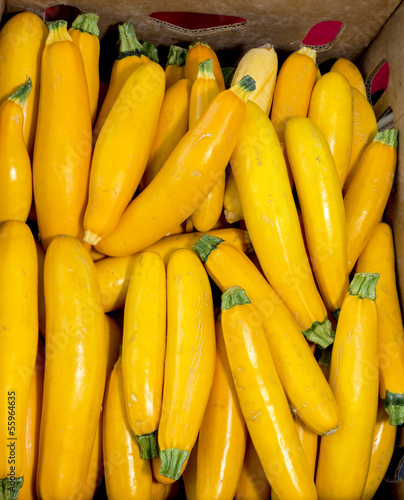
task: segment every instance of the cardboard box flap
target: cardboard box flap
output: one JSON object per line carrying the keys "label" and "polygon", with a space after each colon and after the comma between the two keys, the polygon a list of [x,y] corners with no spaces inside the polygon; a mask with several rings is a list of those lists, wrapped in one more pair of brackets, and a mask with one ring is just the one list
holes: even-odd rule
{"label": "cardboard box flap", "polygon": [[[217,2],[217,0],[205,0],[201,5],[191,0],[173,0],[168,3],[164,0],[144,1],[134,3],[129,0],[120,0],[118,9],[116,2],[97,0],[71,0],[69,4],[78,8],[83,12],[97,12],[100,16],[99,24],[101,37],[107,31],[109,26],[127,21],[132,21],[139,39],[148,41],[158,46],[193,42],[197,39],[208,42],[216,51],[236,49],[241,53],[251,48],[271,42],[278,51],[289,52],[299,49],[303,39],[314,25],[323,21],[340,21],[345,26],[338,38],[327,51],[319,55],[319,62],[329,59],[343,56],[352,60],[356,59],[377,34],[399,3],[399,0],[368,0],[357,2],[350,0],[342,0],[338,2],[327,0],[307,0],[298,7],[295,2],[286,2],[282,0],[272,0],[272,2],[235,0],[230,3]],[[222,30],[218,29],[198,33],[179,31],[161,23],[157,24],[148,16],[153,13],[166,11],[198,13],[199,12],[240,17],[246,20],[246,24],[225,26]],[[45,9],[64,2],[52,0],[8,0],[6,8],[8,13],[30,10],[43,17]]]}

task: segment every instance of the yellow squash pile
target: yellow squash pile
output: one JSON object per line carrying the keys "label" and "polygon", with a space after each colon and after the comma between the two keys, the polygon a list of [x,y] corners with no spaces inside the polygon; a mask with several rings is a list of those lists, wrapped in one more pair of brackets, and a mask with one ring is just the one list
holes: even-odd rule
{"label": "yellow squash pile", "polygon": [[186,49],[171,45],[165,67],[159,64],[154,46],[137,40],[132,23],[119,24],[119,51],[104,100],[100,100],[98,15],[80,14],[69,29],[66,20],[45,24],[35,14],[23,12],[9,19],[0,34],[0,499],[91,500],[104,486],[108,499],[267,500],[370,500],[381,483],[392,456],[398,426],[404,423],[404,334],[396,283],[393,233],[383,216],[392,188],[397,160],[398,130],[379,130],[360,72],[353,63],[341,58],[321,77],[314,48],[304,47],[287,57],[280,67],[273,45],[251,48],[239,61],[227,89],[217,55],[209,45],[198,42]]}

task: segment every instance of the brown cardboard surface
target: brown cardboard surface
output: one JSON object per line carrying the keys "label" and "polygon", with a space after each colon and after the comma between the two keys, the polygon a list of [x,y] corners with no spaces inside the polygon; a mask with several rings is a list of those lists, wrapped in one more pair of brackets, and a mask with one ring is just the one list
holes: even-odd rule
{"label": "brown cardboard surface", "polygon": [[[345,27],[335,44],[327,51],[319,54],[319,63],[330,58],[345,56],[349,59],[356,59],[377,34],[399,3],[399,0],[363,0],[359,1],[345,0],[312,0],[288,2],[284,0],[264,0],[221,2],[210,0],[199,2],[192,0],[161,0],[145,1],[120,0],[115,2],[107,0],[13,0],[7,0],[6,9],[8,13],[30,10],[41,16],[47,7],[63,3],[72,5],[84,12],[97,12],[100,16],[99,24],[101,36],[105,33],[109,26],[127,21],[132,21],[139,39],[149,41],[156,45],[168,46],[172,44],[193,42],[197,39],[208,42],[216,50],[238,49],[241,53],[249,48],[269,43],[273,44],[277,50],[289,52],[298,49],[301,41],[313,25],[321,21],[336,20],[344,22]],[[231,27],[222,31],[216,29],[210,33],[188,33],[176,31],[149,21],[148,15],[156,11],[172,11],[203,12],[208,13],[240,16],[247,20],[246,26]]]}
{"label": "brown cardboard surface", "polygon": [[399,154],[396,179],[394,205],[392,216],[396,255],[396,266],[402,307],[404,311],[404,66],[403,62],[404,46],[404,35],[403,31],[404,21],[404,3],[402,3],[386,24],[380,33],[362,57],[358,64],[364,76],[370,75],[380,62],[385,58],[389,62],[390,70],[389,82],[387,89],[375,105],[376,116],[381,116],[390,106],[393,111],[394,125],[399,131]]}

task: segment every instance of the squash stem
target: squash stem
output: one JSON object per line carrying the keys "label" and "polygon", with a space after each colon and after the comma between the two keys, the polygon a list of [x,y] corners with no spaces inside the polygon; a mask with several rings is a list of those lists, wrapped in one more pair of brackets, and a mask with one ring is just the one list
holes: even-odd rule
{"label": "squash stem", "polygon": [[69,41],[73,41],[67,29],[67,21],[63,20],[59,20],[47,23],[47,27],[49,31],[45,44],[49,45],[56,42]]}
{"label": "squash stem", "polygon": [[27,83],[24,85],[18,88],[16,92],[9,96],[8,100],[9,100],[16,103],[17,104],[21,107],[23,107],[32,89],[32,82],[30,77],[29,76]]}
{"label": "squash stem", "polygon": [[224,67],[223,69],[222,67],[222,72],[225,84],[225,88],[228,89],[231,87],[231,83],[236,70],[236,68],[234,67]]}
{"label": "squash stem", "polygon": [[316,62],[316,50],[306,46],[302,46],[297,52],[298,54],[305,55],[311,58]]}
{"label": "squash stem", "polygon": [[95,246],[101,239],[99,236],[87,230],[86,229],[85,234],[83,240],[84,242]]}
{"label": "squash stem", "polygon": [[398,130],[396,129],[388,129],[377,133],[373,140],[373,141],[377,142],[381,142],[385,144],[394,148],[398,148]]}
{"label": "squash stem", "polygon": [[361,299],[365,298],[374,301],[376,298],[376,286],[379,278],[379,274],[375,273],[356,273],[350,285],[349,290],[350,295],[357,296]]}
{"label": "squash stem", "polygon": [[202,262],[205,263],[207,260],[211,251],[216,249],[218,245],[224,241],[224,240],[218,237],[209,235],[210,234],[204,234],[194,245],[193,249],[198,255]]}
{"label": "squash stem", "polygon": [[140,448],[140,455],[142,459],[153,459],[159,457],[157,442],[157,431],[153,431],[152,433],[141,435],[136,435],[136,438],[139,444]]}
{"label": "squash stem", "polygon": [[179,67],[184,66],[186,61],[186,57],[189,50],[175,45],[171,45],[169,49],[169,51],[167,59],[167,65],[176,65]]}
{"label": "squash stem", "polygon": [[302,332],[306,339],[318,345],[322,349],[326,348],[333,343],[335,335],[330,321],[327,316],[322,322],[315,321],[310,328],[303,331]]}
{"label": "squash stem", "polygon": [[178,480],[181,475],[181,471],[183,466],[189,455],[189,451],[185,450],[180,450],[176,448],[172,448],[164,450],[160,450],[160,455],[161,463],[160,474],[164,476],[174,480]]}
{"label": "squash stem", "polygon": [[392,393],[386,389],[386,397],[381,399],[381,400],[386,411],[389,416],[389,425],[396,426],[404,424],[404,394]]}
{"label": "squash stem", "polygon": [[238,305],[242,305],[251,303],[251,302],[246,293],[244,289],[239,286],[234,286],[229,288],[222,294],[221,303],[221,310],[231,309],[233,307]]}
{"label": "squash stem", "polygon": [[159,63],[158,51],[157,49],[152,43],[144,41],[142,44],[143,51],[146,53],[150,60]]}
{"label": "squash stem", "polygon": [[24,481],[24,477],[23,476],[16,478],[11,478],[9,477],[4,479],[0,479],[0,500],[15,500],[18,498],[19,492],[22,486]]}
{"label": "squash stem", "polygon": [[210,79],[215,80],[215,77],[213,73],[213,62],[211,58],[210,58],[201,62],[198,66],[198,71],[197,78],[204,79]]}
{"label": "squash stem", "polygon": [[255,80],[249,75],[244,75],[238,83],[231,87],[229,90],[235,93],[239,98],[245,102],[247,102],[249,95],[254,91],[256,87]]}
{"label": "squash stem", "polygon": [[129,56],[133,55],[137,55],[139,57],[143,54],[145,54],[143,47],[138,40],[136,36],[133,24],[130,22],[126,22],[118,26],[119,36],[119,40],[120,46],[118,59],[122,59]]}
{"label": "squash stem", "polygon": [[94,36],[99,37],[99,30],[98,25],[99,15],[94,13],[85,13],[79,15],[73,22],[71,27],[84,33],[87,33]]}

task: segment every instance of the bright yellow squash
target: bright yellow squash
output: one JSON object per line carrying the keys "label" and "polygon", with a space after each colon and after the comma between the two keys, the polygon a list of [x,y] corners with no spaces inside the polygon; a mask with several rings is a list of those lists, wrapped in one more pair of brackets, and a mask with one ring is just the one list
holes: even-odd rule
{"label": "bright yellow squash", "polygon": [[99,31],[97,23],[99,18],[97,14],[90,13],[88,14],[80,14],[74,21],[69,31],[69,33],[77,47],[79,48],[82,55],[85,71],[88,89],[92,124],[94,124],[96,118],[100,85],[99,78],[99,66],[100,52]]}
{"label": "bright yellow squash", "polygon": [[347,174],[350,159],[353,137],[353,126],[354,122],[353,99],[351,86],[345,76],[338,72],[330,72],[323,75],[315,85],[311,96],[308,117],[319,127],[325,138],[329,146],[335,162],[341,188],[343,188]]}
{"label": "bright yellow squash", "polygon": [[237,489],[235,496],[235,500],[269,500],[271,489],[267,478],[265,474],[260,461],[250,437],[248,436],[245,455],[242,469]]}
{"label": "bright yellow squash", "polygon": [[254,102],[268,115],[271,108],[278,69],[278,56],[272,44],[268,44],[248,50],[243,56],[239,62],[232,78],[232,85],[236,84],[242,77],[248,74],[256,81],[256,88],[250,95],[249,100]]}
{"label": "bright yellow squash", "polygon": [[130,500],[150,500],[152,491],[152,474],[149,460],[143,460],[140,456],[138,445],[129,425],[126,414],[124,395],[121,356],[119,358],[110,375],[106,389],[104,417],[103,422],[103,449],[106,491],[108,499],[113,500],[121,499]]}
{"label": "bright yellow squash", "polygon": [[329,147],[321,131],[311,119],[304,117],[293,117],[287,123],[285,133],[286,149],[298,196],[304,225],[304,231],[317,284],[326,306],[333,313],[340,309],[349,287],[346,226],[344,204],[335,163]]}
{"label": "bright yellow squash", "polygon": [[179,479],[190,452],[196,441],[208,400],[214,374],[215,360],[215,331],[212,295],[208,277],[202,264],[196,255],[188,249],[179,249],[170,256],[167,268],[167,340],[162,408],[158,434],[158,441],[161,464],[160,474],[172,481]]}
{"label": "bright yellow squash", "polygon": [[200,63],[208,59],[212,59],[213,68],[213,72],[219,88],[220,93],[225,89],[224,78],[219,61],[215,52],[208,44],[201,42],[197,42],[193,45],[190,45],[186,56],[185,69],[185,78],[189,78],[193,83],[197,77]]}
{"label": "bright yellow squash", "polygon": [[[311,429],[318,434],[333,433],[338,426],[338,412],[336,402],[328,383],[311,351],[308,343],[303,336],[289,311],[261,273],[249,258],[234,247],[220,239],[207,234],[203,236],[194,247],[203,262],[210,276],[219,288],[223,291],[230,287],[238,285],[243,288],[258,311],[259,317],[263,322],[265,333],[279,377],[292,408],[306,424]],[[281,330],[282,336],[278,336]]]}
{"label": "bright yellow squash", "polygon": [[127,79],[114,103],[95,144],[90,173],[88,202],[84,216],[85,242],[94,245],[114,230],[123,212],[134,195],[146,167],[156,131],[165,88],[164,71],[158,64],[151,61],[138,67]]}
{"label": "bright yellow squash", "polygon": [[332,66],[330,70],[331,72],[336,71],[344,75],[348,80],[352,88],[357,89],[366,99],[366,94],[367,96],[364,80],[359,70],[355,64],[347,59],[343,58],[339,58]]}
{"label": "bright yellow squash", "polygon": [[376,117],[373,108],[366,98],[360,91],[353,87],[352,88],[354,116],[353,131],[353,136],[350,160],[347,171],[344,188],[344,192],[346,192],[356,171],[358,164],[363,153],[367,146],[371,143],[378,131]]}
{"label": "bright yellow squash", "polygon": [[31,98],[26,101],[23,109],[24,119],[24,138],[26,146],[31,155],[33,147],[37,122],[41,67],[41,58],[48,32],[45,24],[40,17],[30,12],[22,12],[13,16],[2,28],[0,32],[0,103],[4,102],[10,94],[14,93],[20,87],[25,84],[30,76],[32,83],[32,89]]}
{"label": "bright yellow squash", "polygon": [[360,499],[365,487],[370,463],[378,403],[378,387],[379,383],[378,370],[377,331],[377,310],[375,302],[378,275],[370,273],[356,273],[341,308],[332,352],[329,382],[338,404],[340,419],[339,429],[333,435],[321,437],[316,479],[316,483],[319,499],[329,500],[336,499]]}
{"label": "bright yellow squash", "polygon": [[389,424],[389,418],[384,409],[383,403],[379,400],[379,403],[373,439],[372,452],[366,484],[361,500],[372,500],[385,476],[393,454],[395,445],[397,431],[397,427]]}
{"label": "bright yellow squash", "polygon": [[390,419],[390,425],[395,426],[404,424],[404,336],[403,323],[397,289],[395,266],[395,254],[392,230],[386,223],[380,222],[376,227],[368,243],[359,258],[355,270],[360,273],[369,272],[374,272],[380,275],[376,292],[376,304],[378,311],[378,343],[380,379],[380,396]]}
{"label": "bright yellow squash", "polygon": [[122,369],[126,412],[129,424],[136,437],[140,447],[141,459],[151,459],[158,457],[157,442],[157,430],[160,418],[163,384],[166,334],[166,272],[164,262],[158,254],[152,251],[146,251],[140,254],[133,267],[125,303],[122,351]]}
{"label": "bright yellow squash", "polygon": [[246,102],[249,94],[254,88],[254,80],[245,76],[237,85],[221,93],[213,100],[208,108],[192,129],[190,129],[177,145],[151,184],[132,201],[124,212],[116,228],[110,236],[102,239],[96,249],[109,256],[126,256],[143,249],[154,243],[188,218],[216,184],[226,167],[239,135],[246,110]]}
{"label": "bright yellow squash", "polygon": [[43,338],[45,339],[46,331],[45,332],[46,320],[46,314],[44,292],[44,281],[43,277],[44,271],[44,267],[45,251],[39,241],[35,240],[36,248],[37,252],[38,272],[38,316],[39,330]]}
{"label": "bright yellow squash", "polygon": [[227,175],[225,187],[223,206],[224,210],[223,210],[226,221],[230,224],[232,224],[241,220],[244,220],[244,217],[241,205],[240,196],[238,192],[236,182],[231,168]]}
{"label": "bright yellow squash", "polygon": [[99,286],[94,264],[87,250],[76,238],[69,236],[58,236],[53,240],[46,253],[44,274],[46,314],[46,332],[45,373],[37,480],[38,496],[43,499],[64,498],[80,498],[85,486],[99,421],[105,386],[107,356],[106,349],[106,327]]}
{"label": "bright yellow squash", "polygon": [[175,45],[170,45],[169,52],[167,58],[167,62],[165,67],[166,85],[166,90],[179,80],[181,79],[185,79],[185,65],[188,49],[183,48]]}
{"label": "bright yellow squash", "polygon": [[284,145],[284,132],[288,119],[293,116],[307,116],[312,91],[316,81],[316,50],[306,47],[302,47],[301,49],[289,55],[280,68],[277,78],[274,91],[273,103],[270,117],[281,144]]}
{"label": "bright yellow squash", "polygon": [[350,273],[359,256],[369,240],[374,230],[381,219],[389,197],[393,183],[397,162],[398,131],[394,129],[382,131],[378,133],[363,154],[349,188],[344,199],[346,218],[348,254],[348,269]]}
{"label": "bright yellow squash", "polygon": [[24,105],[31,92],[32,86],[31,80],[30,79],[21,87],[5,101],[0,105],[0,149],[1,153],[0,160],[0,223],[9,220],[19,220],[26,223],[30,210],[32,199],[32,181],[31,162],[23,137],[24,114],[23,113]]}
{"label": "bright yellow squash", "polygon": [[161,168],[175,147],[188,130],[188,122],[190,95],[192,84],[190,80],[183,78],[174,83],[165,93],[161,108],[156,131],[150,153],[140,186],[142,190],[149,185]]}
{"label": "bright yellow squash", "polygon": [[37,128],[33,161],[33,181],[35,202],[40,238],[45,249],[54,237],[61,234],[66,234],[82,239],[84,234],[83,219],[87,198],[92,147],[90,107],[84,66],[81,54],[68,33],[66,21],[56,21],[48,25],[49,33],[42,57],[41,88]]}
{"label": "bright yellow squash", "polygon": [[132,72],[143,64],[150,61],[141,44],[137,39],[133,25],[131,21],[118,25],[119,37],[119,54],[113,65],[107,92],[97,117],[93,132],[96,140],[101,130],[106,119],[125,82]]}
{"label": "bright yellow squash", "polygon": [[231,165],[240,197],[244,218],[251,241],[265,276],[291,312],[306,337],[316,337],[316,341],[324,348],[332,342],[333,332],[323,301],[317,289],[307,256],[296,207],[288,177],[286,165],[276,132],[269,119],[255,103],[248,101],[246,116],[239,139],[231,157]]}
{"label": "bright yellow squash", "polygon": [[37,288],[37,259],[34,238],[28,226],[20,221],[7,221],[0,226],[0,328],[2,332],[0,342],[0,373],[1,387],[0,410],[1,419],[0,430],[0,498],[16,498],[23,483],[27,460],[26,440],[28,407],[31,381],[34,375],[34,367],[37,354],[38,335]]}
{"label": "bright yellow squash", "polygon": [[184,485],[185,494],[186,500],[197,500],[197,480],[198,458],[198,440],[197,440],[191,451],[187,464],[181,477]]}
{"label": "bright yellow squash", "polygon": [[196,500],[226,500],[234,497],[239,481],[245,453],[247,432],[243,415],[242,415],[233,381],[226,350],[220,318],[216,323],[216,364],[212,388],[199,433],[198,443],[196,492]]}
{"label": "bright yellow squash", "polygon": [[[208,59],[200,63],[197,77],[192,86],[190,98],[189,119],[189,128],[193,127],[196,122],[201,116],[207,108],[212,100],[218,95],[219,89],[213,74],[212,59]],[[219,219],[222,212],[226,171],[223,171],[218,181],[199,206],[191,216],[191,220],[194,226],[197,231],[206,232],[213,228]]]}
{"label": "bright yellow squash", "polygon": [[[131,275],[134,265],[141,252],[125,257],[110,257],[96,263],[96,268],[99,280],[104,308],[105,312],[109,312],[120,308],[124,306]],[[156,243],[146,249],[158,253],[163,259],[166,265],[171,254],[178,248],[186,248],[191,250],[196,242],[200,239],[203,233],[195,232],[170,236],[161,239]],[[227,229],[211,230],[210,234],[221,238],[236,246],[240,251],[245,253],[249,250],[245,238],[245,232],[237,228],[225,228]]]}
{"label": "bright yellow squash", "polygon": [[222,295],[221,309],[222,313],[221,321],[228,359],[241,410],[253,443],[271,487],[279,498],[308,499],[316,499],[317,495],[311,470],[296,431],[289,405],[275,367],[261,322],[257,320],[257,312],[242,287],[229,287]]}

